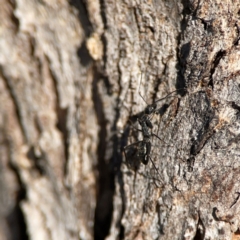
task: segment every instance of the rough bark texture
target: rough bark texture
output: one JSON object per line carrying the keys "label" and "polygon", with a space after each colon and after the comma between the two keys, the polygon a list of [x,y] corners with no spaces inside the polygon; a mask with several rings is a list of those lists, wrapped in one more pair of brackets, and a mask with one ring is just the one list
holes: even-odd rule
{"label": "rough bark texture", "polygon": [[[240,173],[240,149],[238,141],[240,137],[240,4],[236,1],[179,1],[175,0],[135,1],[58,1],[2,0],[0,11],[0,183],[0,239],[30,240],[99,239],[239,239],[240,215],[239,185]],[[180,89],[167,98],[157,102],[157,112],[148,116],[153,125],[149,163],[144,166],[139,158],[143,136],[138,120],[145,116],[146,107],[176,89]]]}

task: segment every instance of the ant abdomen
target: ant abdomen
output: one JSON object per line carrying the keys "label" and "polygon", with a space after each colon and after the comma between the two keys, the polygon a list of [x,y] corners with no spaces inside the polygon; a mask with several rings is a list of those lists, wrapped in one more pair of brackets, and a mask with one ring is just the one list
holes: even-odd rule
{"label": "ant abdomen", "polygon": [[150,120],[148,119],[146,119],[146,124],[148,128],[152,129],[153,127],[153,126]]}

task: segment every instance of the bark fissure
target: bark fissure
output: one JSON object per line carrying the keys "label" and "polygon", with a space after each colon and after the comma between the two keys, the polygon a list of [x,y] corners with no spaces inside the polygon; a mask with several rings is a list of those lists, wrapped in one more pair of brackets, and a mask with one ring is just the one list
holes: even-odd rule
{"label": "bark fissure", "polygon": [[98,172],[99,176],[98,177],[97,196],[97,200],[95,212],[94,229],[94,235],[95,239],[104,239],[108,235],[112,217],[113,207],[113,195],[114,191],[113,186],[114,179],[112,170],[110,167],[110,159],[106,163],[107,159],[106,152],[107,144],[106,140],[107,136],[107,123],[103,109],[102,100],[98,92],[98,76],[96,75],[93,81],[93,100],[95,111],[97,116],[98,122],[101,127],[99,133],[98,155]]}
{"label": "bark fissure", "polygon": [[17,166],[15,166],[14,161],[12,158],[11,153],[12,152],[10,140],[8,140],[9,159],[12,159],[9,163],[9,167],[11,171],[13,171],[15,175],[17,180],[18,188],[15,197],[15,205],[13,206],[12,207],[11,211],[8,216],[6,216],[7,221],[11,238],[12,239],[21,240],[19,239],[28,240],[30,239],[28,235],[27,224],[24,217],[24,213],[22,210],[21,206],[22,202],[27,200],[27,192],[26,187],[24,183],[21,178],[19,170]]}
{"label": "bark fissure", "polygon": [[4,71],[4,67],[2,66],[0,66],[0,72],[1,76],[5,83],[12,100],[14,104],[14,107],[19,124],[21,130],[26,142],[30,141],[27,133],[25,122],[24,124],[23,119],[22,113],[21,104],[17,94],[15,91],[15,89],[14,85],[10,76],[7,76],[6,72],[5,74]]}

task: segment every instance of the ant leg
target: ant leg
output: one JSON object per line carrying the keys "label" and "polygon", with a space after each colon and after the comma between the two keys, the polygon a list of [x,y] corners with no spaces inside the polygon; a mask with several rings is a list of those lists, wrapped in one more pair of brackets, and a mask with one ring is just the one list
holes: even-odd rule
{"label": "ant leg", "polygon": [[146,149],[145,142],[143,141],[138,141],[129,145],[124,148],[124,152],[126,163],[128,167],[136,172],[139,168],[141,163],[145,157],[146,153]]}
{"label": "ant leg", "polygon": [[[153,137],[154,136],[167,145],[170,145],[167,143],[163,140],[157,135],[153,133],[151,133]],[[171,145],[169,146],[173,147],[175,146]]]}
{"label": "ant leg", "polygon": [[150,156],[148,156],[151,162],[154,167],[160,178],[160,180],[163,184],[164,183],[163,179],[162,179],[159,171],[158,170],[158,169]]}
{"label": "ant leg", "polygon": [[142,130],[137,128],[134,126],[133,127],[133,123],[130,127],[138,131],[142,132]]}
{"label": "ant leg", "polygon": [[[128,145],[124,147],[124,152],[125,150],[126,149],[134,145],[136,145],[141,142],[143,141],[141,140],[142,141],[138,141]],[[141,130],[140,129],[140,131],[141,131]]]}
{"label": "ant leg", "polygon": [[[130,144],[124,147],[123,150],[125,158],[126,161],[128,158],[126,151],[127,149],[137,144],[135,143],[131,143],[133,144]],[[131,154],[133,155],[136,151]]]}
{"label": "ant leg", "polygon": [[169,93],[164,97],[157,100],[154,102],[156,103],[168,98],[169,97],[173,97],[171,96],[174,92],[175,93],[180,90],[187,90],[187,88],[181,88],[177,89]]}
{"label": "ant leg", "polygon": [[[133,146],[137,146],[138,144],[142,142],[143,141],[139,141],[135,142],[124,147],[123,150],[125,158],[127,164],[129,165],[128,163],[132,162],[130,161],[128,160],[131,159],[137,158],[136,157],[136,155],[139,150],[137,149],[139,148],[132,148]],[[126,150],[131,149],[128,151]],[[131,160],[133,161],[135,160]]]}

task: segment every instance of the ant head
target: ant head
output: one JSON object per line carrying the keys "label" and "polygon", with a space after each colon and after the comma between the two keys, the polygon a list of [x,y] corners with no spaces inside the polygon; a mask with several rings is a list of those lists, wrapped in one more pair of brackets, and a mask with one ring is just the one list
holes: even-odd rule
{"label": "ant head", "polygon": [[156,103],[154,103],[146,107],[145,112],[146,114],[150,114],[154,112],[157,106]]}

